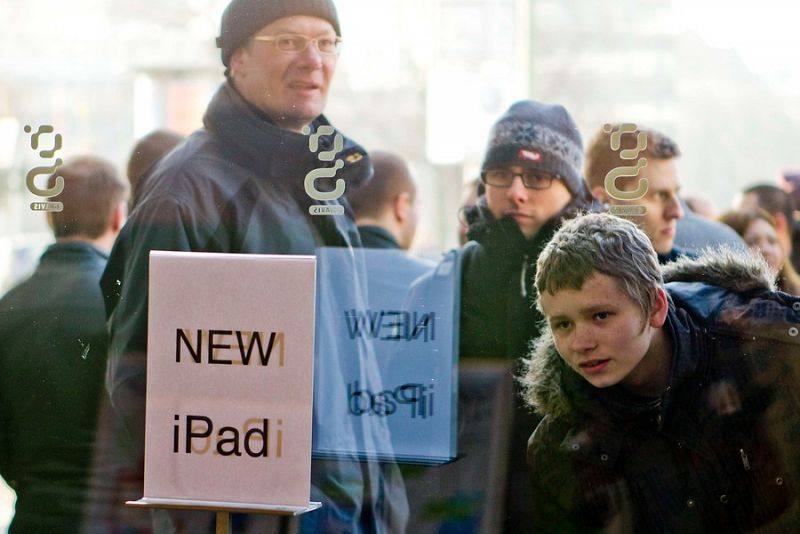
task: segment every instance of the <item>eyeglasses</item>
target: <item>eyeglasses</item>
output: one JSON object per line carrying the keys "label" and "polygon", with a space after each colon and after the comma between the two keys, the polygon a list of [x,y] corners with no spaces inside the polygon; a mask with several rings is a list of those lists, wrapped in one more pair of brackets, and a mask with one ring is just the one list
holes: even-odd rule
{"label": "eyeglasses", "polygon": [[537,190],[542,190],[547,189],[551,186],[553,181],[562,179],[559,175],[538,171],[528,171],[516,172],[506,169],[491,169],[481,173],[481,179],[487,185],[503,188],[507,188],[511,186],[516,176],[519,176],[525,188]]}
{"label": "eyeglasses", "polygon": [[284,52],[297,53],[301,53],[305,51],[310,43],[313,43],[321,54],[338,55],[342,41],[340,37],[326,37],[310,38],[297,34],[278,34],[273,36],[260,35],[252,37],[254,40],[268,42],[272,42],[277,49]]}

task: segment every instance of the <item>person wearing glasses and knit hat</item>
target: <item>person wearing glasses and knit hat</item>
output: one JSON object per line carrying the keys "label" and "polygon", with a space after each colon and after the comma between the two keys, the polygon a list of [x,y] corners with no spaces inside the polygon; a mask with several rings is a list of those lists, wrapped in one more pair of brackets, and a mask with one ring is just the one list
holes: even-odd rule
{"label": "person wearing glasses and knit hat", "polygon": [[[365,149],[332,129],[323,113],[340,51],[341,31],[335,6],[331,0],[232,0],[222,15],[220,35],[217,39],[226,78],[208,105],[201,128],[148,172],[139,200],[112,253],[102,281],[111,330],[107,386],[115,410],[133,440],[134,455],[141,461],[144,446],[148,273],[148,257],[151,250],[310,255],[320,246],[361,247],[357,229],[343,198],[320,200],[307,195],[304,180],[311,171],[325,167],[349,188],[370,179],[373,170]],[[402,532],[407,515],[407,500],[397,466],[353,459],[313,461],[311,501],[322,501],[322,508],[304,515],[299,519],[301,532]],[[365,374],[375,373],[376,362],[359,353]],[[374,440],[387,439],[385,431],[366,429],[352,429],[351,434],[372,432]],[[318,205],[338,216],[309,216]],[[310,149],[309,135],[319,131],[318,150]],[[321,152],[335,150],[335,161],[320,161]],[[181,527],[193,532],[196,511]],[[334,189],[320,182],[318,191]],[[314,418],[325,415],[315,407]]]}
{"label": "person wearing glasses and knit hat", "polygon": [[[534,308],[531,293],[537,256],[564,219],[597,206],[582,178],[583,153],[581,136],[572,118],[563,106],[546,104],[528,100],[514,103],[492,128],[482,167],[481,178],[484,191],[474,206],[465,210],[469,241],[462,249],[462,272],[460,338],[460,358],[504,359],[516,362],[526,354],[529,342],[537,336],[540,317]],[[528,437],[523,430],[533,425],[532,416],[518,404],[514,418],[506,495],[505,532],[527,532],[526,520],[530,513],[529,483],[526,474],[525,448]]]}

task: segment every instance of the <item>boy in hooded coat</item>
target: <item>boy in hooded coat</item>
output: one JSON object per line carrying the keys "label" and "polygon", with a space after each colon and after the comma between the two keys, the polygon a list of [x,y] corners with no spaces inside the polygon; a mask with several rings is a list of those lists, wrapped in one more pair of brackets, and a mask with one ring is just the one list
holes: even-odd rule
{"label": "boy in hooded coat", "polygon": [[630,222],[605,214],[589,214],[564,224],[539,256],[536,275],[537,303],[549,326],[533,347],[523,381],[527,403],[545,416],[529,440],[528,453],[534,497],[533,532],[691,532],[794,531],[800,523],[798,496],[800,477],[797,443],[800,438],[800,399],[797,378],[800,365],[800,299],[774,291],[774,276],[761,259],[721,252],[696,259],[682,259],[661,271],[649,239]]}

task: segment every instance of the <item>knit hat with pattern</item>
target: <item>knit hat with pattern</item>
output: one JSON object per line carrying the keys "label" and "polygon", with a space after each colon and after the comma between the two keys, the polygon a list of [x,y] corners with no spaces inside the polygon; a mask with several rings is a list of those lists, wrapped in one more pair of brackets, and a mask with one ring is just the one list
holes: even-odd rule
{"label": "knit hat with pattern", "polygon": [[217,47],[221,49],[222,62],[228,68],[230,57],[235,51],[246,43],[249,38],[265,26],[277,20],[285,17],[303,15],[318,17],[325,20],[331,24],[338,37],[342,35],[335,6],[331,0],[232,0],[225,10],[222,15],[220,36],[216,38]]}
{"label": "knit hat with pattern", "polygon": [[570,192],[575,196],[581,195],[584,189],[581,171],[583,163],[583,152],[581,136],[572,118],[563,106],[545,104],[529,100],[515,102],[502,117],[493,126],[482,166],[482,170],[514,165],[520,165],[559,175]]}

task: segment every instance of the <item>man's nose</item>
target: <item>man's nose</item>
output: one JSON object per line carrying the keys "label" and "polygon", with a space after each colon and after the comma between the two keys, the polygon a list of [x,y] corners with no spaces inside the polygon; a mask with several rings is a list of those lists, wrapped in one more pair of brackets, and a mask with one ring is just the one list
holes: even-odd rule
{"label": "man's nose", "polygon": [[667,204],[665,208],[665,218],[670,219],[679,219],[684,217],[684,212],[681,206],[680,201],[677,195],[672,195]]}
{"label": "man's nose", "polygon": [[593,349],[597,346],[597,340],[591,327],[582,325],[575,325],[571,345],[572,350],[583,353]]}
{"label": "man's nose", "polygon": [[318,47],[318,43],[311,39],[307,44],[305,49],[299,53],[300,58],[304,64],[313,67],[321,67],[323,62],[323,56]]}
{"label": "man's nose", "polygon": [[511,199],[517,203],[521,203],[527,200],[528,194],[528,189],[524,185],[520,176],[519,175],[515,175],[513,180],[508,189],[507,195]]}

